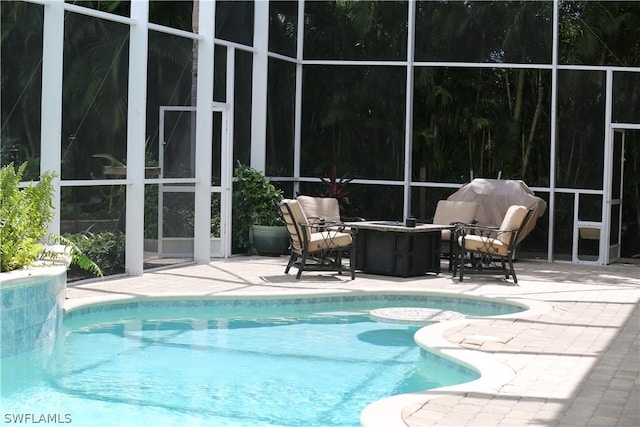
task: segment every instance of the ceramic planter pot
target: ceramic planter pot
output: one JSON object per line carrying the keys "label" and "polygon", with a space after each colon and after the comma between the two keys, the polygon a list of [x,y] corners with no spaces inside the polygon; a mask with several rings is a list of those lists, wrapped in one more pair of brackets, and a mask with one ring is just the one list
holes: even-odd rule
{"label": "ceramic planter pot", "polygon": [[253,225],[251,229],[251,238],[253,247],[259,255],[270,256],[279,256],[288,253],[289,243],[289,235],[285,226],[269,226]]}

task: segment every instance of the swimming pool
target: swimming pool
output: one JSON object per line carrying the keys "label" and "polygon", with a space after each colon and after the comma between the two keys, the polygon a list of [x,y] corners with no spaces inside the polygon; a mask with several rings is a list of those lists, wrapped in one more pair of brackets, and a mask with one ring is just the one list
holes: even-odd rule
{"label": "swimming pool", "polygon": [[262,426],[359,426],[359,412],[371,402],[392,395],[469,381],[479,377],[477,372],[420,349],[413,341],[414,328],[397,324],[378,323],[369,319],[368,310],[381,307],[404,306],[436,307],[475,316],[505,314],[522,311],[523,307],[481,300],[438,296],[394,295],[204,300],[148,300],[80,308],[65,314],[62,332],[54,346],[46,351],[3,360],[2,369],[2,416],[26,414],[52,416],[83,426],[101,425]]}

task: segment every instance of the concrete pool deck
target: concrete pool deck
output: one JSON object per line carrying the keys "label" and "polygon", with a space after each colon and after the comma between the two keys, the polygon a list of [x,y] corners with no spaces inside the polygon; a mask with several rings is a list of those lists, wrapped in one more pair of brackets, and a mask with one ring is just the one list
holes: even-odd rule
{"label": "concrete pool deck", "polygon": [[[521,316],[510,316],[485,319],[465,319],[442,323],[424,333],[428,339],[433,338],[441,350],[464,351],[471,360],[487,359],[505,369],[493,383],[472,383],[420,393],[418,397],[393,408],[391,419],[397,419],[397,425],[418,426],[621,426],[640,426],[640,265],[620,264],[597,266],[521,261],[515,264],[519,286],[494,275],[465,277],[463,282],[451,278],[444,264],[443,273],[411,278],[388,277],[358,273],[352,282],[348,276],[329,273],[307,272],[297,281],[294,274],[284,275],[287,257],[272,258],[251,256],[212,261],[203,265],[194,264],[147,272],[141,276],[129,276],[69,284],[65,309],[88,304],[145,297],[276,296],[333,293],[402,291],[458,294],[468,296],[496,297],[532,302],[533,309]],[[391,427],[383,418],[377,418],[380,426]],[[364,417],[366,427],[376,425]]]}

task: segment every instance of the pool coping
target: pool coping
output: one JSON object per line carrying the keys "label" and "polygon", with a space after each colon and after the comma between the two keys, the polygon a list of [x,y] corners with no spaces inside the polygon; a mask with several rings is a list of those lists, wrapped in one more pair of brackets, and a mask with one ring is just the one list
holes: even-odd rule
{"label": "pool coping", "polygon": [[[449,320],[440,322],[420,328],[414,336],[415,341],[421,348],[476,370],[480,373],[480,378],[469,382],[418,392],[402,394],[388,397],[369,404],[361,413],[360,423],[362,427],[407,427],[402,411],[398,412],[398,408],[404,408],[410,405],[422,404],[429,400],[446,396],[454,392],[466,393],[476,391],[489,392],[496,392],[517,374],[514,370],[490,354],[460,346],[447,340],[444,335],[446,331],[454,327],[468,324],[474,321],[479,321],[491,319],[516,319],[537,316],[552,311],[553,307],[546,302],[516,298],[495,298],[495,300],[512,302],[527,306],[528,310],[510,314],[491,316],[468,316],[462,319]],[[457,294],[461,297],[467,296]]]}

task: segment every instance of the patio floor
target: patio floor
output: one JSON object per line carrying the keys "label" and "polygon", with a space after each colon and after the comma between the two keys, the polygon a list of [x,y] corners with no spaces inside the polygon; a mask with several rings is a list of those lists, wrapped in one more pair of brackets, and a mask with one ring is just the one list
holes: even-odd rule
{"label": "patio floor", "polygon": [[533,301],[536,308],[522,315],[488,319],[466,319],[453,321],[428,331],[439,335],[441,350],[464,351],[470,360],[488,358],[503,365],[507,374],[488,382],[480,381],[421,393],[397,406],[372,406],[363,417],[363,425],[387,427],[403,426],[640,426],[640,265],[618,264],[607,266],[590,266],[555,263],[519,261],[515,264],[519,287],[496,276],[469,276],[462,282],[451,278],[444,265],[442,274],[410,278],[386,277],[359,273],[352,282],[347,275],[307,272],[297,281],[293,270],[288,276],[283,273],[287,258],[252,257],[218,260],[202,265],[193,264],[149,272],[137,277],[123,277],[69,284],[65,308],[69,309],[80,305],[148,296],[164,297],[181,296],[251,296],[383,291],[440,292]]}

